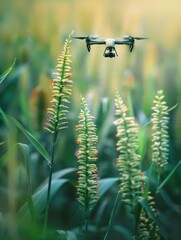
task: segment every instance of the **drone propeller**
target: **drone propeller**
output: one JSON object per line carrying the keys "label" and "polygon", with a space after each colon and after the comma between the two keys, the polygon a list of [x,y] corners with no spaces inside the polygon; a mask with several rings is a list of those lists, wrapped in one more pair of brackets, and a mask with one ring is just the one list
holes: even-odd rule
{"label": "drone propeller", "polygon": [[83,40],[85,40],[86,44],[86,46],[89,53],[91,49],[90,43],[91,41],[95,41],[99,36],[98,36],[92,35],[94,36],[82,36],[74,37],[72,38]]}
{"label": "drone propeller", "polygon": [[89,41],[97,39],[99,36],[93,36],[95,35],[91,36],[81,36],[75,37],[77,36],[73,37],[72,38],[83,40]]}
{"label": "drone propeller", "polygon": [[132,52],[134,47],[135,40],[144,40],[149,38],[139,37],[125,36],[122,38],[128,41],[129,49],[129,51]]}
{"label": "drone propeller", "polygon": [[132,37],[136,40],[142,40],[147,39],[149,38],[139,37]]}
{"label": "drone propeller", "polygon": [[133,41],[134,43],[134,40],[142,40],[147,39],[149,38],[141,37],[136,37],[128,36],[124,36],[123,38],[129,41]]}
{"label": "drone propeller", "polygon": [[77,39],[81,39],[82,40],[87,38],[85,37],[73,37],[71,38]]}

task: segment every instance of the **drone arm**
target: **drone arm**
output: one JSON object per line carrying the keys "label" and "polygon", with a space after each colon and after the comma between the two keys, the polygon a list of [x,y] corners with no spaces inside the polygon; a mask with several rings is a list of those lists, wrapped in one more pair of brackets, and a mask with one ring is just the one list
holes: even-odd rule
{"label": "drone arm", "polygon": [[92,45],[103,45],[107,43],[104,41],[90,41],[89,44]]}
{"label": "drone arm", "polygon": [[130,45],[130,41],[123,41],[117,40],[116,39],[115,44],[120,45]]}

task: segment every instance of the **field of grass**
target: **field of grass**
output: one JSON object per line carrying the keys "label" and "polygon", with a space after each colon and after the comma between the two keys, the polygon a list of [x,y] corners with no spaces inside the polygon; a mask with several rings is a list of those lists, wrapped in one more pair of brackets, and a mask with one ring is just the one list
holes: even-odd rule
{"label": "field of grass", "polygon": [[[52,136],[43,128],[47,120],[46,110],[50,105],[51,96],[50,81],[57,63],[57,59],[62,53],[65,41],[74,29],[73,36],[86,35],[98,35],[102,37],[108,37],[119,38],[125,35],[148,37],[148,40],[137,41],[133,52],[130,53],[127,46],[117,46],[118,57],[110,59],[103,57],[104,46],[93,46],[89,54],[83,41],[72,39],[70,49],[73,87],[67,116],[68,120],[68,128],[59,132],[54,156],[53,179],[57,181],[52,184],[52,197],[50,205],[48,221],[48,239],[66,239],[71,240],[78,239],[104,239],[113,208],[114,214],[107,239],[122,239],[129,240],[133,234],[132,215],[129,211],[129,207],[124,205],[120,194],[115,208],[114,203],[118,189],[118,183],[119,172],[116,164],[119,153],[116,148],[115,108],[114,103],[116,90],[128,107],[130,116],[134,116],[139,129],[139,152],[141,156],[141,170],[146,174],[152,162],[151,118],[153,102],[159,89],[163,91],[169,111],[168,135],[169,145],[168,165],[159,180],[159,184],[171,175],[154,199],[158,216],[159,225],[162,230],[160,239],[179,240],[181,232],[180,228],[181,218],[181,191],[180,186],[181,178],[179,162],[181,158],[181,49],[180,45],[181,35],[180,23],[181,19],[180,11],[181,5],[180,0],[166,1],[97,0],[88,1],[78,0],[21,0],[17,1],[7,0],[0,3],[0,76],[15,62],[13,68],[5,79],[0,85],[0,106],[1,110],[0,125],[0,239],[11,240],[42,239],[46,199],[46,190],[42,187],[47,186],[49,174],[49,166],[42,152],[51,154]],[[96,163],[100,180],[100,198],[90,214],[88,224],[89,228],[87,236],[84,236],[84,213],[77,200],[76,192],[78,159],[77,152],[78,148],[76,127],[81,106],[81,97],[85,98],[91,113],[95,118],[98,140],[97,146],[98,154]],[[152,176],[150,192],[154,192],[156,176]],[[14,121],[9,116],[14,118],[23,125],[23,129]],[[38,144],[42,146],[44,150],[38,149]],[[27,136],[27,131],[32,134]],[[32,194],[35,194],[32,202]],[[35,138],[35,143],[31,136]]]}

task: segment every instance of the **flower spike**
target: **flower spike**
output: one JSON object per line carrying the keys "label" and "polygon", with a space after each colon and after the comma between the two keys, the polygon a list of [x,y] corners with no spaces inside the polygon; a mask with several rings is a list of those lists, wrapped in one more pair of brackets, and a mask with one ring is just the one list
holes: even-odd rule
{"label": "flower spike", "polygon": [[140,162],[140,157],[137,153],[138,145],[138,129],[133,117],[127,116],[127,108],[124,104],[119,94],[117,93],[115,98],[116,114],[118,118],[114,123],[115,123],[117,130],[117,136],[118,140],[117,145],[117,150],[119,154],[118,158],[117,163],[118,170],[120,174],[120,191],[122,194],[122,201],[127,204],[131,205],[133,208],[141,195],[141,185]]}
{"label": "flower spike", "polygon": [[46,123],[45,129],[52,133],[54,133],[58,131],[67,127],[67,115],[69,107],[69,99],[72,92],[72,80],[70,80],[71,76],[72,76],[71,65],[71,59],[70,61],[71,56],[69,52],[70,48],[71,40],[69,35],[65,42],[63,52],[61,56],[57,59],[57,65],[55,69],[54,75],[54,79],[52,80],[51,81],[52,87],[51,85],[52,93],[51,105],[47,110],[49,117],[48,121]]}
{"label": "flower spike", "polygon": [[164,99],[163,91],[161,90],[159,91],[158,91],[154,101],[153,100],[154,105],[152,109],[153,110],[152,117],[151,122],[152,120],[152,161],[155,162],[158,172],[162,172],[163,168],[167,164],[168,160],[168,152],[169,148],[168,135],[168,124],[169,120],[168,115],[168,108]]}
{"label": "flower spike", "polygon": [[98,140],[96,133],[96,127],[93,121],[94,117],[92,116],[84,98],[81,98],[81,109],[79,115],[79,122],[76,128],[78,135],[77,141],[79,145],[79,148],[77,154],[79,166],[78,167],[78,184],[77,188],[78,200],[80,204],[84,207],[86,213],[88,213],[92,207],[97,201],[98,197],[97,191],[98,187],[98,183],[97,182],[98,178],[97,167],[95,163],[97,159],[97,153],[96,144]]}

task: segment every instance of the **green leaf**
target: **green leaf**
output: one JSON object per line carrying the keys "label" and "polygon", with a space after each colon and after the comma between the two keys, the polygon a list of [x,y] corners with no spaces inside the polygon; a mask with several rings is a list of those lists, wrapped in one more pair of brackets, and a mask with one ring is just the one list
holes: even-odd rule
{"label": "green leaf", "polygon": [[98,181],[99,189],[98,188],[99,197],[102,197],[114,184],[118,182],[118,178],[104,178],[106,179],[102,179]]}
{"label": "green leaf", "polygon": [[14,67],[16,60],[16,58],[15,58],[13,63],[4,73],[0,75],[0,85],[2,83],[11,71]]}
{"label": "green leaf", "polygon": [[24,128],[22,124],[12,117],[9,116],[5,114],[1,108],[0,107],[0,112],[2,119],[6,125],[8,129],[9,128],[10,129],[9,123],[9,119],[17,126],[28,139],[32,144],[45,159],[47,160],[48,164],[50,164],[50,160],[49,160],[50,158],[48,153],[45,149],[36,139],[29,131]]}
{"label": "green leaf", "polygon": [[178,103],[176,103],[173,107],[169,108],[168,111],[169,112],[175,109],[178,105]]}
{"label": "green leaf", "polygon": [[156,169],[155,162],[152,162],[149,168],[147,174],[149,180],[150,178],[151,180],[152,176],[156,176],[157,172],[156,174]]}
{"label": "green leaf", "polygon": [[1,117],[4,123],[9,130],[10,128],[9,121],[7,116],[2,109],[1,107],[0,110]]}
{"label": "green leaf", "polygon": [[165,240],[167,240],[167,237],[165,231],[160,224],[160,223],[150,207],[147,200],[144,198],[143,198],[139,200],[139,202],[141,205],[143,207],[150,217],[159,228],[160,230],[160,234],[161,232],[162,238],[163,236]]}
{"label": "green leaf", "polygon": [[21,150],[23,154],[25,161],[27,173],[28,181],[28,190],[27,201],[29,210],[31,217],[31,221],[34,222],[35,222],[35,210],[32,197],[32,184],[30,171],[30,167],[29,150],[29,146],[27,144],[19,143],[17,145]]}
{"label": "green leaf", "polygon": [[0,146],[4,144],[5,142],[6,141],[2,142],[1,141]]}
{"label": "green leaf", "polygon": [[160,193],[159,192],[164,185],[166,184],[176,171],[181,164],[181,160],[180,160],[170,173],[158,187],[156,193]]}
{"label": "green leaf", "polygon": [[32,223],[34,220],[35,222],[35,211],[32,198],[32,184],[30,172],[30,167],[29,150],[29,146],[26,144],[20,143],[16,143],[8,152],[4,154],[4,155],[0,160],[0,168],[7,164],[8,163],[7,159],[9,159],[8,156],[8,154],[12,153],[11,154],[19,148],[21,151],[23,155],[24,161],[23,163],[25,163],[27,174],[28,183],[28,187],[27,192],[28,190],[27,196],[27,200],[28,206],[31,216]]}
{"label": "green leaf", "polygon": [[135,231],[138,227],[138,226],[140,219],[140,215],[142,208],[141,204],[139,203],[140,202],[136,203],[134,210],[134,214],[135,224]]}
{"label": "green leaf", "polygon": [[75,168],[68,168],[61,170],[53,173],[52,179],[53,178],[54,179],[58,179],[64,177],[64,176],[77,171],[77,169]]}
{"label": "green leaf", "polygon": [[45,149],[36,139],[29,131],[24,128],[22,124],[12,117],[9,117],[13,122],[22,132],[28,139],[41,155],[47,160],[48,164],[50,164],[50,160],[49,160],[50,158],[48,153]]}
{"label": "green leaf", "polygon": [[[41,216],[42,213],[46,207],[46,202],[48,185],[46,184],[37,191],[32,197],[34,206],[36,212],[36,216],[37,218]],[[60,188],[67,182],[68,182],[68,179],[59,179],[57,180],[52,180],[51,187],[50,200],[51,200]],[[30,219],[30,215],[27,204],[26,202],[20,209],[18,212],[18,218],[19,218],[21,222],[26,221],[27,221]]]}
{"label": "green leaf", "polygon": [[77,240],[77,239],[76,235],[72,232],[71,231],[57,230],[57,234],[58,233],[60,238],[57,239],[66,240]]}

